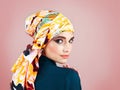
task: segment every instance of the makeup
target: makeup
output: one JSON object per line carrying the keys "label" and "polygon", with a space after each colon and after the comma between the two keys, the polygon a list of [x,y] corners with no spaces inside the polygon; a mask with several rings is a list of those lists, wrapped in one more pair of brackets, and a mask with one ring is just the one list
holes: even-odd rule
{"label": "makeup", "polygon": [[60,55],[62,58],[67,59],[69,56],[70,55]]}

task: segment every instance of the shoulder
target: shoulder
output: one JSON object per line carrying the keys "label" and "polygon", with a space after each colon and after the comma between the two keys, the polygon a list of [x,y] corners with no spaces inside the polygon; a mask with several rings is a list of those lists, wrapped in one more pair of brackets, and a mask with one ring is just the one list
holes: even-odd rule
{"label": "shoulder", "polygon": [[66,68],[67,70],[67,76],[68,80],[69,78],[73,79],[72,78],[75,80],[76,79],[80,79],[79,74],[75,69],[71,68]]}
{"label": "shoulder", "polygon": [[73,68],[67,67],[56,67],[59,69],[58,72],[60,70],[66,73],[68,77],[69,76],[79,77],[78,71]]}
{"label": "shoulder", "polygon": [[80,79],[78,71],[73,68],[67,67],[57,67],[57,70],[58,72],[64,74],[62,75],[66,77],[66,79],[72,78],[76,79]]}
{"label": "shoulder", "polygon": [[67,79],[71,78],[76,79],[80,79],[78,71],[73,68],[67,67],[58,67],[59,70],[57,71],[62,71],[64,74],[66,78]]}
{"label": "shoulder", "polygon": [[62,67],[58,66],[56,67],[60,70],[66,71],[64,72],[69,73],[78,73],[76,72],[78,71],[73,68],[69,67],[65,67],[61,66]]}
{"label": "shoulder", "polygon": [[81,87],[81,82],[79,74],[77,71],[71,68],[66,69],[68,70],[68,72],[66,76],[66,86],[67,90],[82,90]]}

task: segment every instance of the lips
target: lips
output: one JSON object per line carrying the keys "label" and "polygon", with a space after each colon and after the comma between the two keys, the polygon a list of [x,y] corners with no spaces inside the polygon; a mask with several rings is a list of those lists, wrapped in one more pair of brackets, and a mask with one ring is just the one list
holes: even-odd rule
{"label": "lips", "polygon": [[67,59],[69,56],[70,55],[61,55],[62,58]]}

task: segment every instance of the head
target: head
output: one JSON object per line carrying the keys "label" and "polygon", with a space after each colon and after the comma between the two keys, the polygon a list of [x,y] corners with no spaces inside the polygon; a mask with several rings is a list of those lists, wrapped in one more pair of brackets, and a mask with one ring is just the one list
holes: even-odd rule
{"label": "head", "polygon": [[49,58],[55,61],[55,62],[63,64],[66,63],[67,60],[70,54],[72,48],[73,38],[74,40],[73,32],[63,32],[59,34],[54,37],[49,41],[44,49],[43,54]]}
{"label": "head", "polygon": [[43,50],[43,52],[42,54],[51,59],[55,61],[55,62],[62,63],[60,64],[66,63],[67,60],[70,54],[72,48],[72,44],[74,37],[74,30],[72,25],[68,18],[64,16],[60,13],[55,11],[41,11],[34,14],[27,18],[26,23],[26,30],[29,35],[33,37],[34,41],[33,42],[32,49],[36,49]]}

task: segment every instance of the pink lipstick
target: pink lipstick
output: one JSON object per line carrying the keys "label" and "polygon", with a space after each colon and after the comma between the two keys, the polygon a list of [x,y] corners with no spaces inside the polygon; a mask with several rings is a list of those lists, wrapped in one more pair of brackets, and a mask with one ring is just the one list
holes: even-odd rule
{"label": "pink lipstick", "polygon": [[70,55],[60,55],[62,58],[67,59],[69,56]]}

